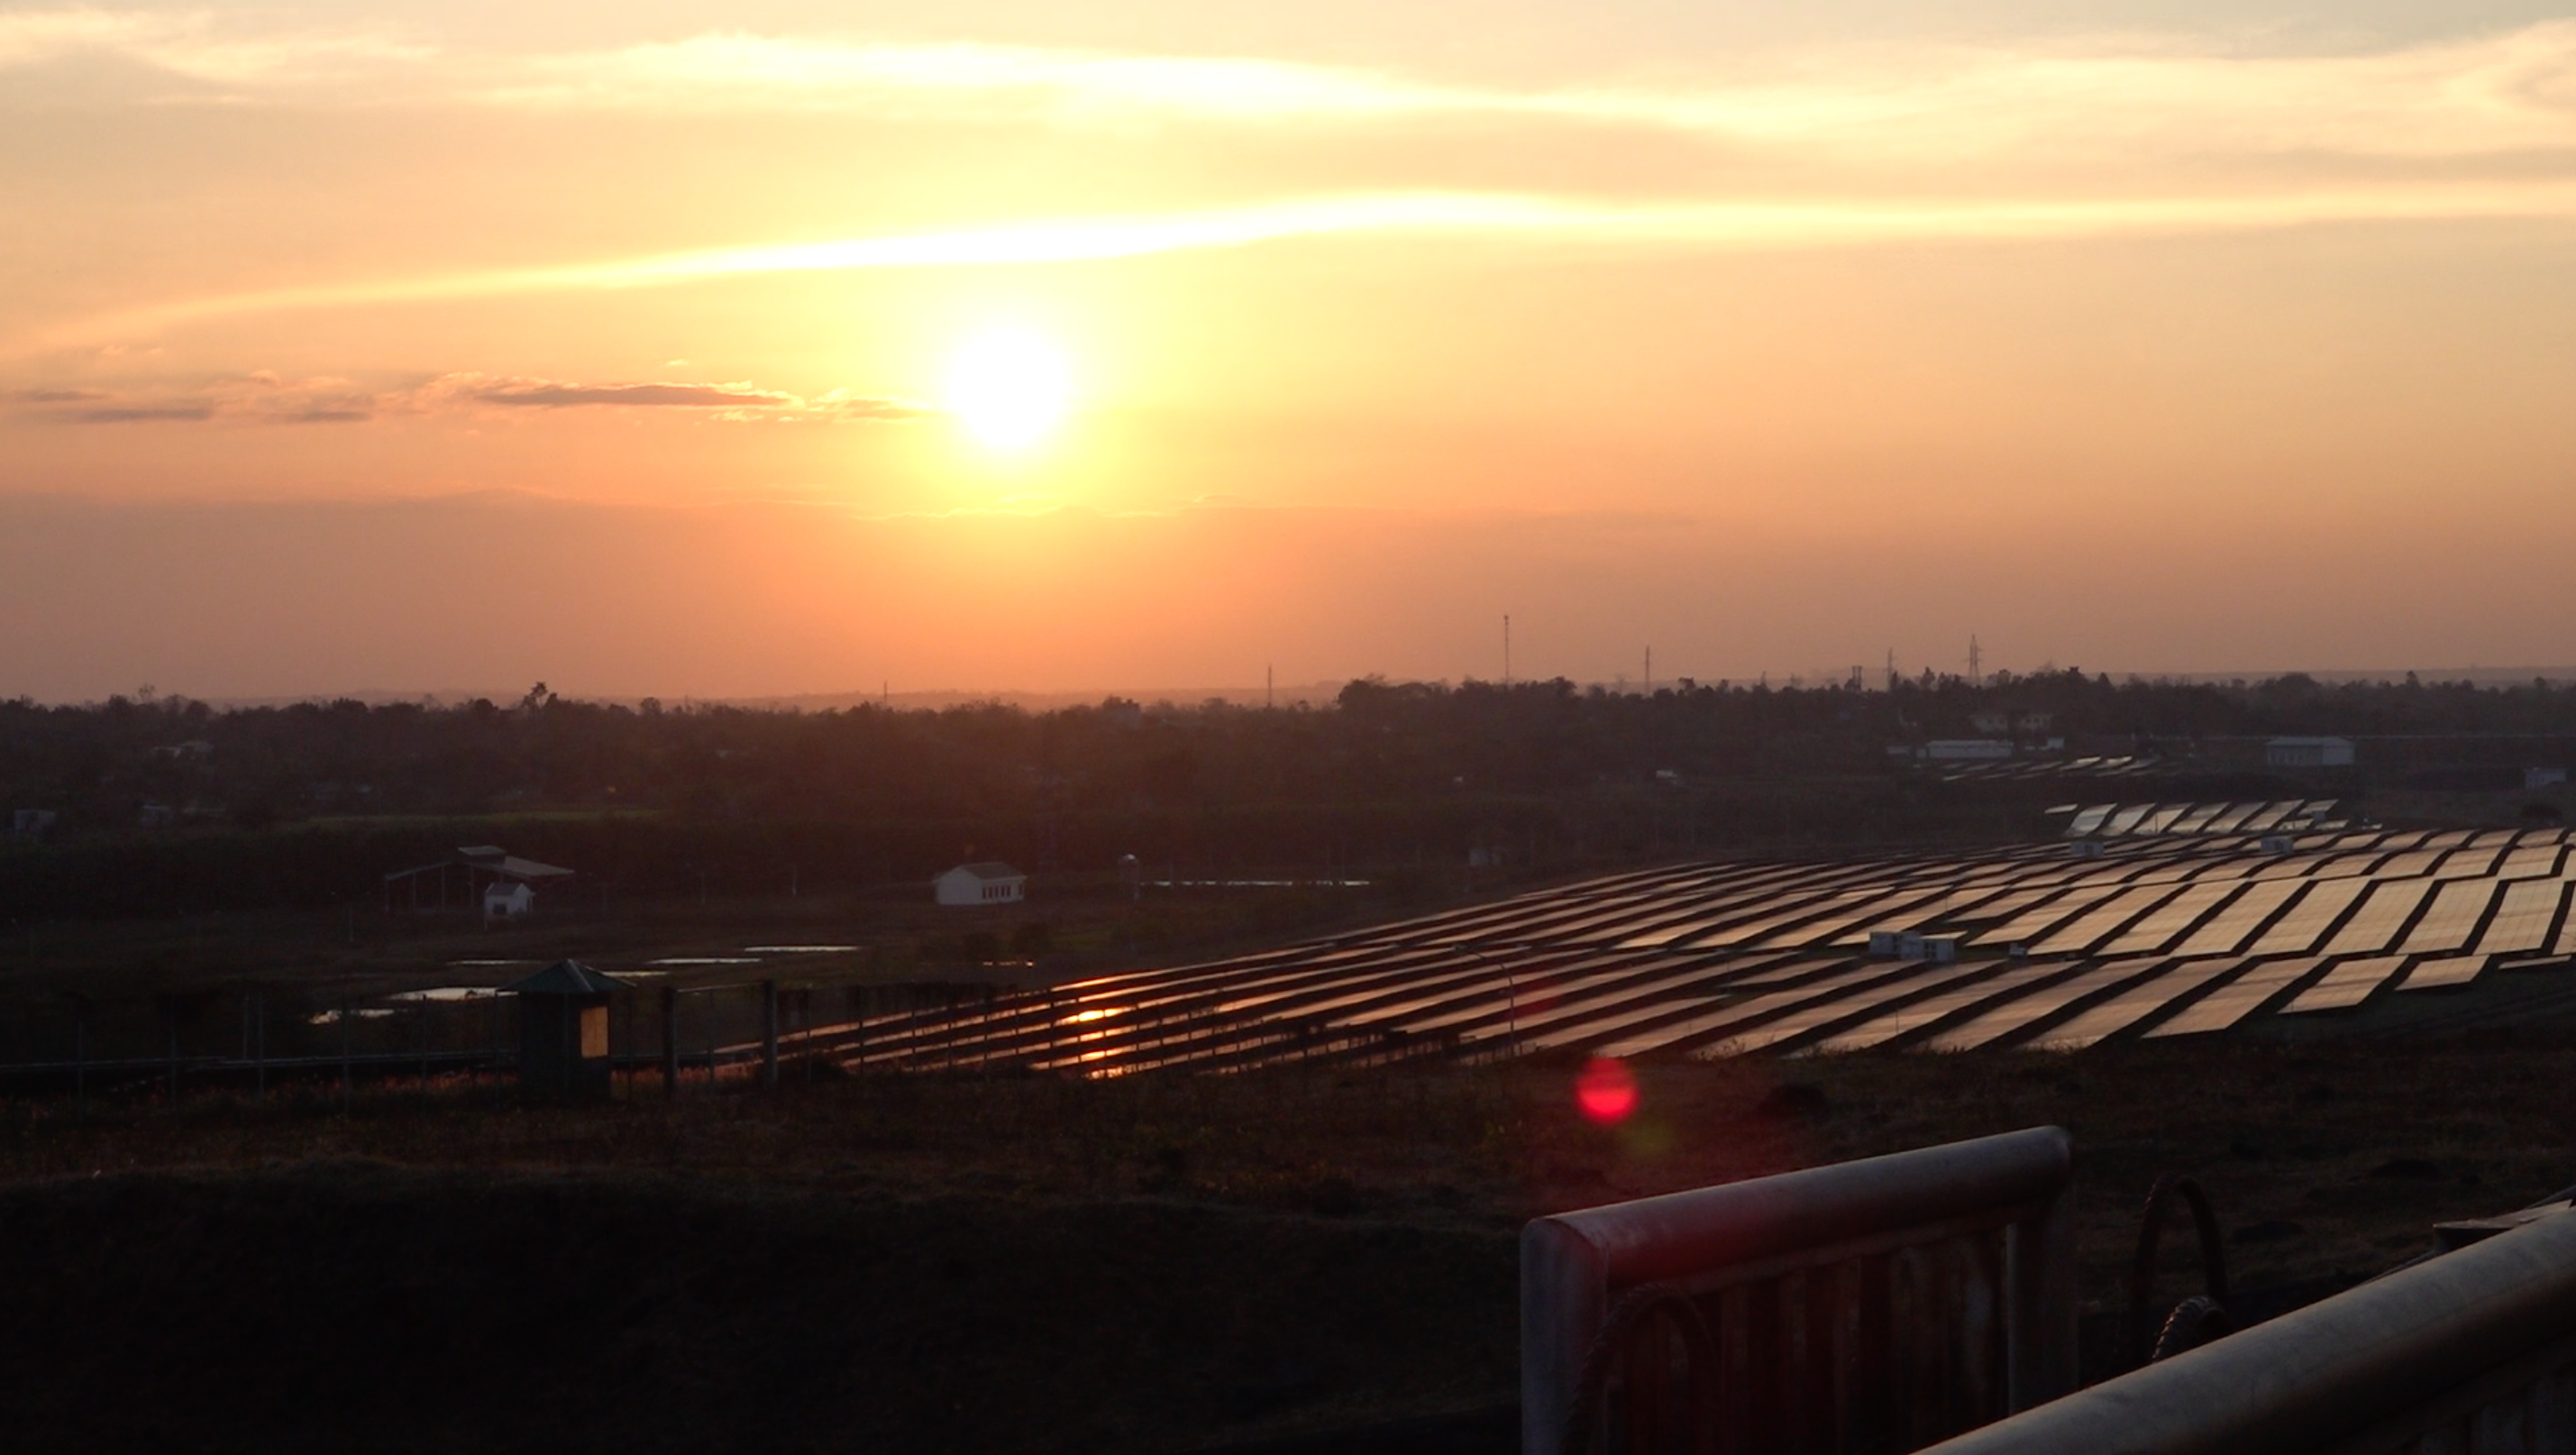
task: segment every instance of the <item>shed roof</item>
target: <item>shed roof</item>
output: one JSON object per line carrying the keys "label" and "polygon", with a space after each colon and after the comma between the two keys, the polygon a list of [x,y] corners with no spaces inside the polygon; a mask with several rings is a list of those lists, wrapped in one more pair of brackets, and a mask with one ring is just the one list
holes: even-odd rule
{"label": "shed roof", "polygon": [[462,846],[456,850],[457,858],[476,868],[496,873],[504,877],[527,880],[571,876],[574,870],[511,855],[497,845]]}
{"label": "shed roof", "polygon": [[1023,873],[1007,863],[998,861],[988,861],[957,866],[946,873],[951,874],[964,873],[979,879],[989,881],[1026,878]]}
{"label": "shed roof", "polygon": [[587,996],[602,995],[628,988],[628,983],[606,975],[580,962],[567,959],[560,961],[533,975],[502,988],[505,992],[526,995]]}

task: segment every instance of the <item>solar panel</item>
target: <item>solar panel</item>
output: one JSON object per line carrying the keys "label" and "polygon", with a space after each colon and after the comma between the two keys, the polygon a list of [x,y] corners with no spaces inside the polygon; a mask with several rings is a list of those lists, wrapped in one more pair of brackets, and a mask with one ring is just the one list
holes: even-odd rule
{"label": "solar panel", "polygon": [[2495,916],[2479,936],[2476,948],[2486,954],[2532,952],[2545,948],[2570,888],[2569,881],[2554,878],[2507,883]]}
{"label": "solar panel", "polygon": [[2143,957],[2103,964],[2092,970],[2051,983],[1984,1010],[1969,1021],[1942,1032],[1924,1042],[1924,1049],[1934,1051],[1968,1050],[2001,1041],[2089,996],[2112,992],[2153,975],[2165,962]]}
{"label": "solar panel", "polygon": [[2304,891],[2284,916],[2260,934],[2248,948],[2248,952],[2260,955],[2298,954],[2311,950],[2332,924],[2370,887],[2373,881],[2351,878],[2309,882]]}
{"label": "solar panel", "polygon": [[2421,918],[2408,930],[2400,948],[2419,953],[2455,951],[2463,947],[2504,886],[2491,879],[2460,879],[2442,883]]}
{"label": "solar panel", "polygon": [[2401,992],[2458,988],[2470,984],[2486,969],[2488,958],[2482,955],[2469,955],[2419,960],[2398,988]]}
{"label": "solar panel", "polygon": [[2366,1000],[2406,964],[2408,956],[2396,955],[2348,959],[2335,963],[2325,974],[2281,1006],[2279,1014],[2310,1013],[2356,1007]]}
{"label": "solar panel", "polygon": [[2179,1013],[2144,1032],[2144,1038],[2153,1039],[2214,1032],[2228,1029],[2256,1011],[2263,1003],[2316,971],[2322,961],[2318,957],[2305,956],[2256,962],[2239,975],[2188,1006]]}
{"label": "solar panel", "polygon": [[2036,1042],[2037,1048],[2062,1051],[2080,1049],[2127,1029],[2187,995],[2238,971],[2249,962],[2233,955],[2196,960],[2170,961],[2168,970],[2149,981],[2137,984],[2090,1008]]}
{"label": "solar panel", "polygon": [[2247,940],[2266,919],[2277,912],[2304,886],[2302,881],[2257,882],[2244,887],[2242,894],[2171,950],[2175,954],[2187,956],[2238,953]]}
{"label": "solar panel", "polygon": [[2038,984],[2079,972],[2082,961],[2035,961],[2015,964],[1992,975],[1938,993],[1883,1014],[1820,1042],[1818,1050],[1829,1053],[1853,1051],[1881,1045],[1918,1031],[1961,1011],[2018,993]]}

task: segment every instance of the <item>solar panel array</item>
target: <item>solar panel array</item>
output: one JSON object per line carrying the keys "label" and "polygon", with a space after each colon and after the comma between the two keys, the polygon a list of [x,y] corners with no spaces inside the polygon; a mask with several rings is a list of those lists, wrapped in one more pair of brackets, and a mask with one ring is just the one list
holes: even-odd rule
{"label": "solar panel array", "polygon": [[2122,755],[2063,758],[2037,757],[1975,762],[1949,767],[1942,775],[1944,782],[1981,781],[2019,781],[2073,777],[2090,778],[2138,776],[2163,771],[2163,761],[2152,756]]}
{"label": "solar panel array", "polygon": [[[1261,954],[1097,978],[945,1012],[881,1017],[835,1038],[852,1065],[909,1068],[1011,1062],[1054,1071],[1110,1076],[1166,1066],[1226,1069],[1315,1056],[1510,1055],[1563,1047],[1612,1056],[2007,1046],[2077,1049],[2114,1037],[2207,1035],[2460,987],[2576,955],[2568,904],[2576,879],[2565,829],[2314,833],[2287,840],[2253,832],[2272,806],[2238,816],[2239,832],[2122,836],[2085,852],[2061,842],[1958,854],[1902,854],[1830,861],[1710,863],[1612,875]],[[1954,937],[1956,961],[1869,956],[1872,930]]]}
{"label": "solar panel array", "polygon": [[2113,837],[2168,834],[2280,834],[2342,831],[2352,825],[2335,817],[2335,799],[2264,802],[2168,803],[2066,805],[2049,812],[2067,814],[2066,837]]}

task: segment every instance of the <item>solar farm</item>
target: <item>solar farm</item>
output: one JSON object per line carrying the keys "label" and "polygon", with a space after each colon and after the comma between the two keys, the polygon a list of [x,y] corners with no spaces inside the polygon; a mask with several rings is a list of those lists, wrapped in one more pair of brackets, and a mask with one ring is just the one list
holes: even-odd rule
{"label": "solar farm", "polygon": [[2067,810],[2069,838],[1968,852],[1689,864],[1611,875],[1260,954],[1111,976],[833,1029],[831,1051],[856,1069],[922,1069],[1004,1064],[1105,1077],[1170,1066],[1219,1071],[1308,1058],[1502,1057],[1552,1050],[1621,1058],[2016,1048],[2071,1052],[2117,1038],[2346,1033],[2390,1025],[2438,1027],[2533,1013],[2576,995],[2568,901],[2576,878],[2566,829],[2398,831],[2348,827],[2331,818],[2331,803],[2099,805]]}

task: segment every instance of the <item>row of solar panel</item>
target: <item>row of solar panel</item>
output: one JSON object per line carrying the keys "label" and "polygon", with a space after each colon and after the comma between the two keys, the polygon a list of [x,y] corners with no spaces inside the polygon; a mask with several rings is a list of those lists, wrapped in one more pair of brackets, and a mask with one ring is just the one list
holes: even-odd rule
{"label": "row of solar panel", "polygon": [[1497,964],[1454,958],[1358,967],[1338,977],[1274,972],[1225,985],[1029,996],[966,1019],[926,1018],[907,1031],[883,1026],[852,1059],[897,1067],[1015,1062],[1045,1069],[1116,1075],[1171,1065],[1231,1069],[1316,1055],[1400,1055],[1419,1048],[1513,1054],[1567,1046],[1617,1058],[1670,1053],[1712,1058],[1762,1051],[1835,1053],[1885,1047],[1949,1051],[2012,1045],[2073,1051],[2115,1036],[2169,1037],[2223,1032],[2259,1015],[2300,1016],[2354,1008],[2383,995],[2458,988],[2487,971],[2487,956],[2233,957],[1961,962],[1957,964],[1816,957],[1766,957],[1735,963],[1655,955],[1526,965],[1508,979]]}
{"label": "row of solar panel", "polygon": [[[1400,1053],[1425,1046],[1517,1050],[1573,1044],[1616,1055],[1904,1045],[2087,1044],[2111,1034],[2175,1035],[2222,1029],[2265,1009],[2292,1016],[2353,1007],[2379,994],[2467,985],[2498,958],[2576,954],[2576,871],[2563,830],[2313,835],[2275,853],[2244,837],[2128,840],[2100,858],[2071,859],[2062,846],[2024,846],[1965,856],[1897,855],[1865,861],[1704,864],[1616,875],[1263,954],[1102,978],[955,1017],[894,1018],[857,1029],[852,1059],[900,1066],[1001,1059],[1109,1074],[1169,1064],[1223,1067],[1293,1056]],[[1953,933],[1985,952],[2020,945],[2017,957],[1973,953],[1955,965],[1868,959],[1855,953],[1873,928]]]}
{"label": "row of solar panel", "polygon": [[2162,766],[2158,759],[2124,756],[2089,756],[2066,759],[2020,759],[1972,763],[1952,768],[1943,774],[1943,781],[2018,781],[2070,777],[2130,777],[2159,770]]}
{"label": "row of solar panel", "polygon": [[2068,805],[2054,811],[2068,814],[2067,837],[2177,834],[2263,834],[2342,830],[2350,825],[2335,820],[2336,799],[2306,801]]}

